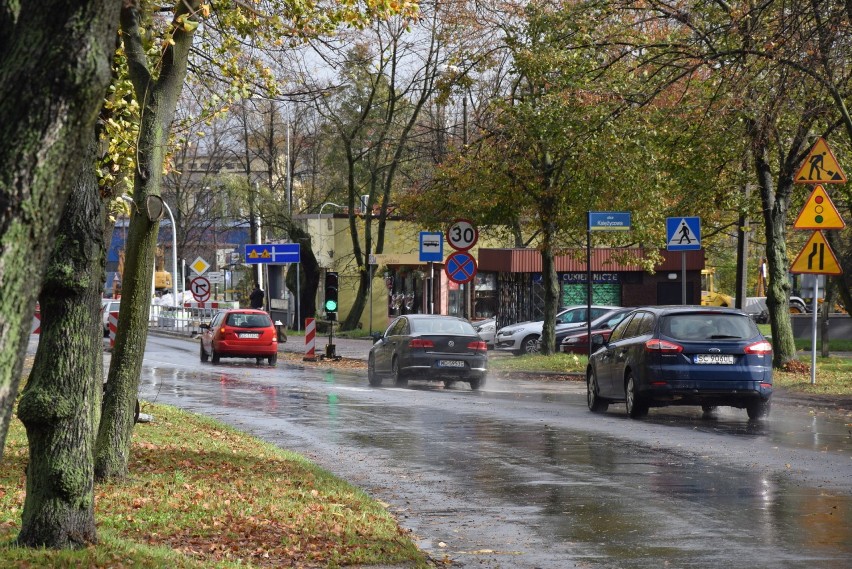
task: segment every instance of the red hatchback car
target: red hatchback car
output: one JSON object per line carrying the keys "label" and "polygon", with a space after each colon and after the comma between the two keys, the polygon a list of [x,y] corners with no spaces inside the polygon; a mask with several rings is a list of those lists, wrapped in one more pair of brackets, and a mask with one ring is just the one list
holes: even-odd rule
{"label": "red hatchback car", "polygon": [[221,357],[254,357],[259,365],[265,357],[271,366],[277,363],[278,347],[276,330],[268,314],[262,310],[244,309],[233,309],[220,312],[214,316],[210,324],[201,324],[200,361],[205,362],[210,358],[214,364],[219,363]]}

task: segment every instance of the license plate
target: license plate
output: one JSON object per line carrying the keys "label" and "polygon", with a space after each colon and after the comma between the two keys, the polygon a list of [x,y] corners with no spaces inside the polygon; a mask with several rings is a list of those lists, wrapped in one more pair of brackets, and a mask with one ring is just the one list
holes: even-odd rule
{"label": "license plate", "polygon": [[462,361],[452,360],[439,360],[439,367],[465,368],[465,363]]}
{"label": "license plate", "polygon": [[255,339],[260,338],[260,334],[258,333],[243,333],[239,334],[239,337],[245,339]]}
{"label": "license plate", "polygon": [[694,362],[697,364],[734,364],[734,355],[726,354],[699,354],[694,357]]}

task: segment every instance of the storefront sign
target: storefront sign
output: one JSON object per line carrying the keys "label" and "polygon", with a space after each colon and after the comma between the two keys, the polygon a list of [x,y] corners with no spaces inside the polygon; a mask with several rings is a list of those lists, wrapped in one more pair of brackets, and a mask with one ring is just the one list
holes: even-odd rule
{"label": "storefront sign", "polygon": [[[608,273],[594,272],[592,275],[592,283],[614,284],[622,282],[620,273]],[[559,274],[560,282],[568,284],[579,283],[586,283],[587,274],[584,272],[573,272],[571,273],[563,273]],[[542,282],[540,272],[534,276],[534,282],[538,283]]]}
{"label": "storefront sign", "polygon": [[419,253],[412,253],[410,254],[379,254],[373,255],[376,265],[417,265],[426,264],[426,262],[421,262]]}

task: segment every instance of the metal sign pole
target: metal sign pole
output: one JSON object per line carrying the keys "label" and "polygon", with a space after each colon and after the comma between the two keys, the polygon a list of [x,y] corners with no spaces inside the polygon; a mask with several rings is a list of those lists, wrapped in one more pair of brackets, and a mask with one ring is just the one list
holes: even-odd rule
{"label": "metal sign pole", "polygon": [[687,306],[687,302],[686,271],[686,251],[681,251],[682,271],[682,304]]}
{"label": "metal sign pole", "polygon": [[591,253],[591,238],[592,234],[591,219],[591,212],[588,212],[587,227],[587,249],[586,253],[587,269],[586,279],[587,305],[586,323],[588,348],[588,357],[591,359],[593,351],[591,324],[592,286]]}
{"label": "metal sign pole", "polygon": [[810,382],[813,386],[816,382],[816,365],[817,323],[818,301],[819,279],[819,275],[814,275],[813,299],[812,306],[812,343],[811,366],[811,380]]}
{"label": "metal sign pole", "polygon": [[301,330],[300,303],[300,263],[297,263],[296,266],[297,275],[296,282],[296,288],[295,311],[296,315],[295,320],[295,330]]}

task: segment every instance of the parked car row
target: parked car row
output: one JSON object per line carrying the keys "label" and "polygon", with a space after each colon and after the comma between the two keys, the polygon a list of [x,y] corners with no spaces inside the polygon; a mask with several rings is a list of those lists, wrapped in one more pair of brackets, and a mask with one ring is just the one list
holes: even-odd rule
{"label": "parked car row", "polygon": [[[500,328],[496,333],[495,340],[495,350],[506,351],[519,355],[536,353],[540,352],[540,344],[543,327],[543,321],[528,321],[514,324]],[[577,305],[561,309],[557,314],[555,321],[557,335],[582,326],[587,322],[589,308],[585,305]],[[620,308],[616,306],[598,305],[591,305],[591,319],[596,319],[611,311]]]}

